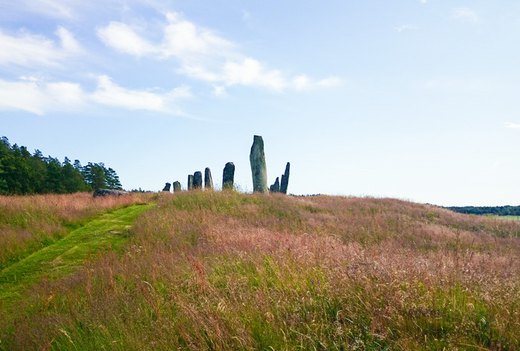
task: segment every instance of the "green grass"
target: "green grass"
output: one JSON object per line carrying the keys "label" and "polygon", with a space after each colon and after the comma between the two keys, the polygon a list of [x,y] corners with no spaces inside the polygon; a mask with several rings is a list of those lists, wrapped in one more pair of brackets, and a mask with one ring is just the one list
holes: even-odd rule
{"label": "green grass", "polygon": [[512,220],[516,221],[520,220],[520,216],[492,216],[492,217],[497,219]]}
{"label": "green grass", "polygon": [[[127,243],[122,245],[130,218],[121,220],[108,216],[102,216],[49,247],[61,244],[70,248],[55,257],[66,258],[67,262],[55,277],[51,266],[43,266],[31,281],[42,280],[25,291],[19,291],[21,300],[0,324],[0,350],[359,350],[520,350],[520,328],[520,222],[456,214],[442,209],[389,199],[369,199],[330,197],[299,198],[275,195],[248,195],[231,192],[185,192],[180,194],[159,194],[155,207],[136,219]],[[81,261],[75,244],[63,244],[79,231],[84,240],[100,235],[82,249],[94,246],[95,259]],[[111,213],[135,218],[128,210],[149,208],[144,206],[125,209]],[[103,247],[121,247],[119,253],[105,251]]]}
{"label": "green grass", "polygon": [[118,250],[127,239],[129,228],[138,215],[153,205],[134,205],[104,214],[73,231],[62,239],[53,243],[0,271],[0,302],[5,303],[17,299],[31,285],[45,278],[54,279],[65,275],[82,265],[87,258],[100,252],[110,249]]}

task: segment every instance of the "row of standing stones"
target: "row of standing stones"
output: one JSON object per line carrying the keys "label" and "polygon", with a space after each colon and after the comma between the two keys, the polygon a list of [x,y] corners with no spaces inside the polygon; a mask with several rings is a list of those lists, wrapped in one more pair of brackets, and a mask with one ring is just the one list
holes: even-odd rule
{"label": "row of standing stones", "polygon": [[[284,174],[281,175],[281,182],[278,176],[274,183],[268,189],[267,184],[267,173],[264,149],[264,143],[262,137],[255,135],[250,153],[250,160],[253,182],[253,192],[267,193],[267,192],[287,194],[290,169],[290,163],[287,162]],[[193,174],[188,175],[187,190],[199,189],[214,190],[213,180],[210,168],[205,168],[204,177],[204,183],[203,181],[202,172],[198,171]],[[232,162],[227,162],[223,171],[223,177],[222,186],[223,190],[234,189],[234,179],[235,167]],[[171,184],[167,182],[163,190],[165,192],[170,192],[173,184],[173,192],[178,192],[182,191],[180,182],[176,181]]]}

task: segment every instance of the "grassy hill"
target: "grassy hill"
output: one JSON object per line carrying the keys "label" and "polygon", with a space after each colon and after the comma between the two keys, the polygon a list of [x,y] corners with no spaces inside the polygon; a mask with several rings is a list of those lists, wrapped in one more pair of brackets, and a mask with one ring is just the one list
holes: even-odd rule
{"label": "grassy hill", "polygon": [[[82,259],[83,264],[57,277],[42,271],[28,282],[14,305],[13,299],[0,299],[0,350],[172,350],[176,349],[209,350],[511,350],[520,350],[520,222],[464,215],[438,208],[390,199],[351,198],[322,196],[297,198],[280,195],[247,195],[235,193],[191,192],[178,195],[164,194],[155,197],[108,200],[75,199],[85,208],[69,218],[67,205],[55,211],[44,206],[33,217],[34,205],[42,198],[0,198],[0,241],[12,243],[0,246],[3,267],[0,276],[50,245],[60,244],[92,221],[103,221],[102,213],[144,202],[156,204],[138,216],[114,250],[103,249]],[[94,246],[96,239],[83,230],[83,237]],[[17,282],[0,280],[0,288],[12,285]],[[104,207],[95,201],[115,201]],[[45,227],[47,213],[54,224]]]}

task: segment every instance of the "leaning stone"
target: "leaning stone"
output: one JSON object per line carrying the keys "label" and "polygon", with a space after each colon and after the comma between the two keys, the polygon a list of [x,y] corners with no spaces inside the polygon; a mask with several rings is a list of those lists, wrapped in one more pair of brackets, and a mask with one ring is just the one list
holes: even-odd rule
{"label": "leaning stone", "polygon": [[290,168],[290,164],[291,163],[287,162],[284,174],[282,176],[280,190],[281,193],[287,194],[288,184],[289,180]]}
{"label": "leaning stone", "polygon": [[212,190],[214,188],[212,176],[210,168],[206,167],[208,168],[205,168],[204,181],[204,185],[205,189]]}
{"label": "leaning stone", "polygon": [[266,193],[268,191],[267,184],[267,174],[265,157],[264,148],[264,143],[262,137],[255,135],[253,144],[251,148],[250,155],[250,160],[253,182],[253,191],[256,192]]}
{"label": "leaning stone", "polygon": [[94,197],[114,196],[119,196],[126,195],[129,193],[128,192],[120,190],[108,189],[98,189],[94,191],[93,196]]}
{"label": "leaning stone", "polygon": [[280,188],[279,177],[277,177],[275,181],[275,183],[270,186],[270,192],[275,193],[280,192]]}
{"label": "leaning stone", "polygon": [[171,186],[171,184],[170,183],[166,183],[165,186],[162,191],[165,192],[170,192]]}
{"label": "leaning stone", "polygon": [[222,186],[223,190],[233,190],[234,186],[234,180],[235,166],[232,162],[228,162],[225,166],[223,172],[223,179]]}
{"label": "leaning stone", "polygon": [[193,188],[196,189],[202,189],[203,183],[202,173],[200,171],[196,171],[193,176]]}
{"label": "leaning stone", "polygon": [[194,176],[190,174],[189,176],[188,174],[188,181],[187,185],[188,191],[193,189],[194,183]]}
{"label": "leaning stone", "polygon": [[179,181],[175,181],[173,184],[173,190],[175,193],[180,192],[181,192],[181,183]]}

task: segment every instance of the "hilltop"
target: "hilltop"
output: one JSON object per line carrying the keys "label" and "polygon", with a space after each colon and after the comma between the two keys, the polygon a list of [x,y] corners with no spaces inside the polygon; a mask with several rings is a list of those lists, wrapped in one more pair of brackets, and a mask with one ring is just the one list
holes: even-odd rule
{"label": "hilltop", "polygon": [[[107,212],[117,214],[145,203],[151,204],[126,229],[111,251],[105,247],[84,257],[81,264],[54,276],[45,272],[27,284],[18,297],[0,299],[0,349],[11,350],[51,349],[56,350],[167,350],[178,349],[201,350],[257,349],[290,350],[294,349],[337,350],[440,350],[445,349],[484,350],[520,350],[520,261],[520,222],[458,214],[441,208],[396,200],[323,196],[301,197],[241,194],[234,192],[193,191],[174,194],[135,195],[113,199],[93,199],[84,195],[73,195],[0,198],[1,213],[11,212],[5,216],[0,215],[0,233],[10,233],[10,246],[14,256],[2,251],[3,267],[0,276],[1,289],[15,284],[4,275],[14,264],[21,265],[29,258],[38,256],[42,249],[85,234],[81,229],[111,217],[103,217]],[[14,250],[22,232],[32,245]],[[59,229],[56,238],[46,234],[46,224],[50,233]],[[107,235],[120,235],[119,231],[108,230]],[[74,257],[73,250],[61,260]],[[74,196],[75,213],[70,205]]]}

